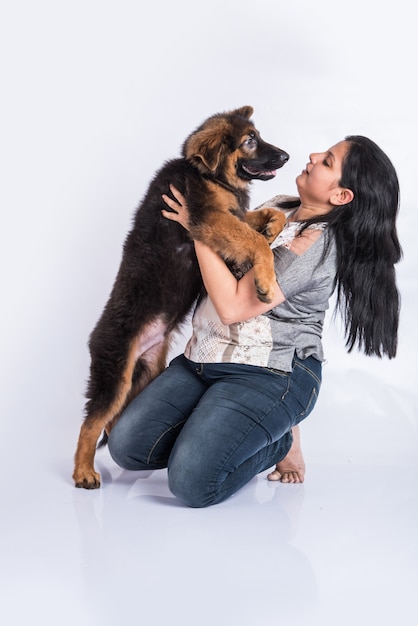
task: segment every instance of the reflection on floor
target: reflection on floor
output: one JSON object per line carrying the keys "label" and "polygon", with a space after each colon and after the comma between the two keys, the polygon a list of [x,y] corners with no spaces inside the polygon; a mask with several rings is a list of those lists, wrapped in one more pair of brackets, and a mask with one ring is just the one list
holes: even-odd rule
{"label": "reflection on floor", "polygon": [[[418,442],[416,412],[412,398],[366,375],[353,371],[350,378],[329,374],[314,414],[301,427],[307,472],[305,485],[270,484],[262,473],[229,501],[207,509],[188,509],[168,492],[165,470],[145,473],[123,471],[116,467],[105,449],[97,454],[97,466],[103,477],[102,489],[90,492],[74,488],[70,477],[78,423],[67,434],[57,424],[41,437],[33,427],[10,438],[3,453],[3,470],[0,573],[1,590],[0,617],[2,625],[26,625],[39,618],[43,625],[116,626],[131,623],[161,626],[172,623],[188,626],[326,626],[403,624],[411,626],[418,623]],[[20,456],[17,467],[15,461],[17,448]]]}

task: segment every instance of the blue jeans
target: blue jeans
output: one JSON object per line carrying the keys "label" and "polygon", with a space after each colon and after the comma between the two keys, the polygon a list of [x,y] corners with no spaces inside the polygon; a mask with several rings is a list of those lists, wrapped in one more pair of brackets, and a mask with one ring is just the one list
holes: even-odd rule
{"label": "blue jeans", "polygon": [[118,465],[129,470],[143,470],[167,468],[170,491],[189,507],[203,507],[221,502],[236,492],[256,475],[272,466],[286,456],[292,444],[291,428],[307,416],[315,405],[321,382],[321,363],[313,357],[302,360],[294,356],[293,371],[288,373],[250,365],[227,363],[196,364],[181,354],[129,404],[110,433],[108,443],[111,456]]}

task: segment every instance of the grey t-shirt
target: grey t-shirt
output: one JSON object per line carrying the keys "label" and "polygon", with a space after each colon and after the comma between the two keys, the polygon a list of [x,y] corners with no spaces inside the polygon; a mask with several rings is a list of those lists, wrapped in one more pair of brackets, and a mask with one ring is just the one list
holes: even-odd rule
{"label": "grey t-shirt", "polygon": [[326,229],[317,240],[303,254],[298,255],[281,245],[273,249],[277,280],[287,300],[267,313],[248,320],[227,326],[222,324],[209,297],[203,298],[198,304],[192,320],[193,334],[185,349],[185,355],[193,361],[201,363],[229,362],[243,363],[286,371],[291,371],[294,352],[302,359],[313,356],[319,360],[324,360],[322,341],[323,323],[329,300],[334,288],[336,269],[336,248]]}
{"label": "grey t-shirt", "polygon": [[294,351],[302,359],[312,356],[323,361],[322,331],[326,311],[329,307],[329,300],[335,287],[336,269],[336,249],[334,241],[326,228],[317,241],[302,255],[297,255],[285,247],[279,246],[273,250],[277,280],[286,300],[266,314],[271,324],[273,343],[268,366],[285,371],[291,371]]}

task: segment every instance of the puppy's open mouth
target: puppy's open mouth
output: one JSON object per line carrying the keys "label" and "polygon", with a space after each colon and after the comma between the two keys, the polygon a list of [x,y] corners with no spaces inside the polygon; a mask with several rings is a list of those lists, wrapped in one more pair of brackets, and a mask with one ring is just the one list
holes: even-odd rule
{"label": "puppy's open mouth", "polygon": [[276,151],[270,158],[250,159],[244,159],[240,161],[239,166],[240,177],[248,180],[252,180],[256,179],[265,181],[275,177],[278,169],[280,169],[289,159],[289,155],[283,151]]}
{"label": "puppy's open mouth", "polygon": [[267,180],[276,177],[276,169],[268,170],[264,169],[260,169],[256,167],[245,164],[241,164],[242,170],[249,175],[250,178],[256,179]]}

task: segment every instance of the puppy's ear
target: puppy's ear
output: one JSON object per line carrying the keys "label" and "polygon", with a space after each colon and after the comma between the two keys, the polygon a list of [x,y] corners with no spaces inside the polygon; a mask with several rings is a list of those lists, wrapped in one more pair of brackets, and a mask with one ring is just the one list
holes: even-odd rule
{"label": "puppy's ear", "polygon": [[227,124],[223,124],[219,121],[214,128],[204,128],[191,135],[186,141],[184,145],[184,154],[185,158],[193,163],[204,173],[208,171],[214,173],[220,164],[227,150],[226,137],[226,132],[229,128]]}
{"label": "puppy's ear", "polygon": [[247,105],[237,109],[230,112],[231,115],[235,115],[243,117],[248,120],[250,120],[250,119],[253,114],[254,110],[251,106]]}
{"label": "puppy's ear", "polygon": [[221,164],[228,153],[234,149],[234,117],[240,117],[248,121],[253,113],[253,107],[249,106],[245,106],[225,113],[216,114],[209,118],[193,133],[187,138],[183,145],[182,153],[184,157],[195,165],[203,173],[209,173],[214,174]]}

